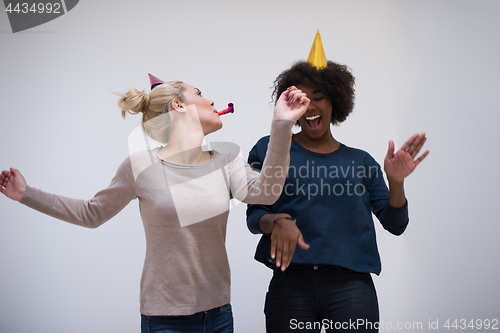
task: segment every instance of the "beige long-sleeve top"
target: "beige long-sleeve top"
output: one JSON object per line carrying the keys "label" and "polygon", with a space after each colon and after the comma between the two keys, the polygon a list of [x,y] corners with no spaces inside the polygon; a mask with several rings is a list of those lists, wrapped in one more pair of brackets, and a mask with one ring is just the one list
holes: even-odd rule
{"label": "beige long-sleeve top", "polygon": [[201,165],[184,165],[171,163],[160,158],[155,150],[138,153],[128,157],[120,166],[109,187],[100,191],[90,200],[73,199],[45,192],[28,186],[21,203],[48,215],[83,227],[96,228],[117,214],[132,200],[138,198],[140,211],[146,234],[146,256],[141,280],[140,309],[143,315],[188,315],[220,306],[230,302],[230,270],[225,245],[226,230],[230,199],[235,198],[246,203],[263,204],[273,204],[279,197],[288,171],[291,131],[294,121],[273,119],[271,130],[271,137],[268,153],[261,172],[255,172],[229,144],[218,146],[230,152],[213,151],[212,161]]}

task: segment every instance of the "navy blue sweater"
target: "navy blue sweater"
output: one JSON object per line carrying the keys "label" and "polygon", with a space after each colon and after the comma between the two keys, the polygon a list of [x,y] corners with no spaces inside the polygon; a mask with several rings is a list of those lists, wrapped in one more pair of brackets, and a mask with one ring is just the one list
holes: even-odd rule
{"label": "navy blue sweater", "polygon": [[[407,204],[402,208],[394,208],[388,203],[389,192],[384,180],[380,166],[367,152],[342,145],[334,152],[326,154],[314,153],[304,148],[293,140],[290,152],[290,166],[282,194],[276,203],[270,206],[260,205],[247,205],[247,226],[253,234],[263,234],[257,224],[262,215],[270,213],[288,213],[293,217],[305,240],[311,246],[307,251],[297,247],[291,263],[337,265],[360,272],[380,273],[381,267],[380,257],[378,251],[372,213],[377,217],[385,229],[396,235],[402,234],[409,222]],[[269,140],[269,135],[260,139],[252,149],[247,162],[256,170],[260,170],[265,157]],[[270,248],[271,243],[270,235],[263,235],[257,247],[255,259],[271,267]]]}

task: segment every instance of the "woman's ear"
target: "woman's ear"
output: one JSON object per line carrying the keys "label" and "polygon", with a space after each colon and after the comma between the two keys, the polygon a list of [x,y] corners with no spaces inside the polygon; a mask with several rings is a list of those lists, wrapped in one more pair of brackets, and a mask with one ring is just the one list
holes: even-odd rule
{"label": "woman's ear", "polygon": [[185,107],[183,103],[176,99],[175,99],[170,103],[172,104],[172,108],[177,111],[183,112],[185,111]]}

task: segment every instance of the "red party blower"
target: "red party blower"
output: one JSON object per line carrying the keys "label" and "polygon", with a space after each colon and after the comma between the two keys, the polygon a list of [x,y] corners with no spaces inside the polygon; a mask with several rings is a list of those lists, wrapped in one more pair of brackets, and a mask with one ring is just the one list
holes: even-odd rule
{"label": "red party blower", "polygon": [[234,107],[233,103],[228,103],[228,108],[227,108],[223,110],[218,112],[219,117],[221,115],[232,113],[234,112]]}

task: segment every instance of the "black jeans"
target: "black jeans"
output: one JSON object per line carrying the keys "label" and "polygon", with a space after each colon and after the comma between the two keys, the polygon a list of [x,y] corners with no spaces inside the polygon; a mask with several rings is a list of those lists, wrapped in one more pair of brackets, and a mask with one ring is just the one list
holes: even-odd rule
{"label": "black jeans", "polygon": [[265,303],[266,327],[268,333],[303,332],[320,332],[322,325],[328,332],[341,331],[366,332],[378,332],[379,313],[377,296],[370,273],[360,273],[344,268],[336,266],[291,264],[284,273],[275,267],[273,277],[270,283]]}

